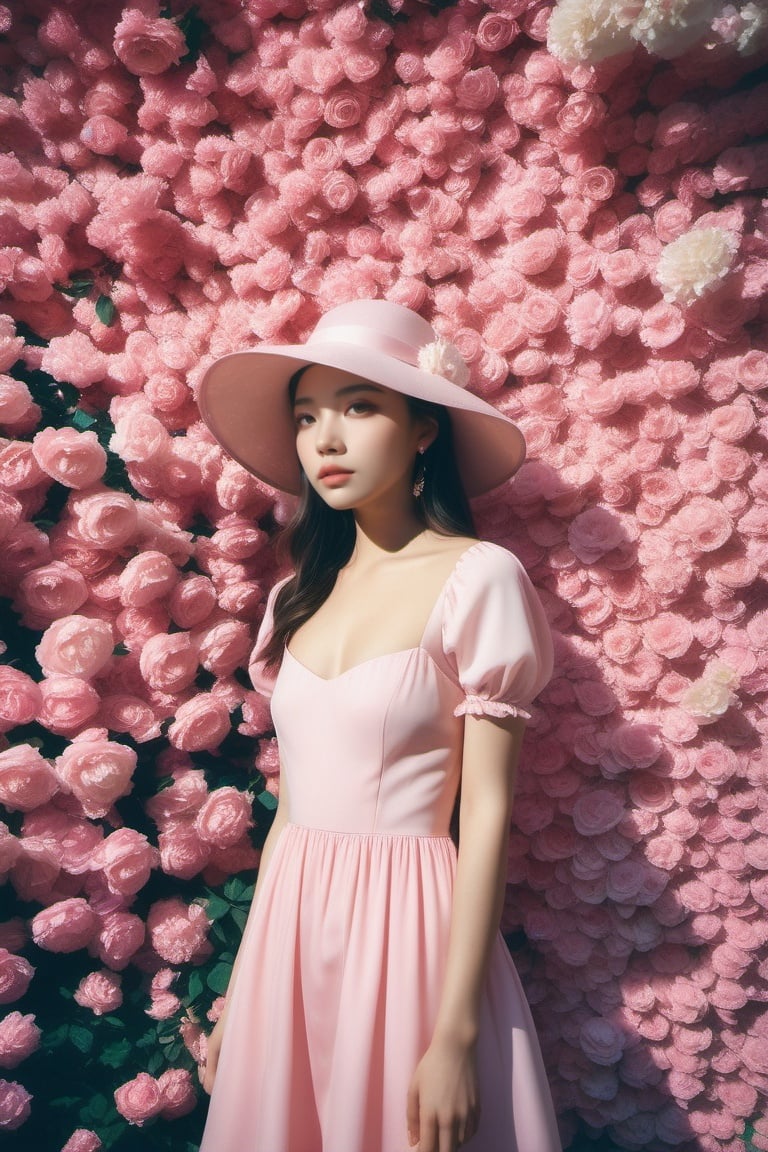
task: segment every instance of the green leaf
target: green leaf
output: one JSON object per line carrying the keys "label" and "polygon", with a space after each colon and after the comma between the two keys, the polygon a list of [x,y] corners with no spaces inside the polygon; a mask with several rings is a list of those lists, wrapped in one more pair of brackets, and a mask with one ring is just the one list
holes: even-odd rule
{"label": "green leaf", "polygon": [[68,285],[63,285],[54,283],[54,288],[63,294],[73,298],[84,298],[89,294],[93,287],[94,282],[90,279],[72,279]]}
{"label": "green leaf", "polygon": [[116,1069],[123,1067],[129,1059],[132,1051],[131,1044],[127,1039],[123,1038],[112,1043],[106,1044],[100,1049],[99,1056],[99,1061],[106,1066]]}
{"label": "green leaf", "polygon": [[227,990],[231,976],[233,966],[221,963],[216,965],[208,975],[207,980],[207,984],[210,989],[218,995],[224,995]]}
{"label": "green leaf", "polygon": [[126,645],[122,641],[114,647],[113,652],[113,656],[124,656],[129,654],[129,650]]}
{"label": "green leaf", "polygon": [[221,921],[215,921],[210,933],[220,944],[225,945],[228,943],[228,938]]}
{"label": "green leaf", "polygon": [[188,992],[191,999],[196,1000],[202,995],[204,988],[203,980],[199,971],[193,971],[190,975],[188,983]]}
{"label": "green leaf", "polygon": [[220,897],[216,896],[207,900],[204,905],[206,913],[211,920],[216,920],[220,919],[230,911],[231,906],[228,901]]}
{"label": "green leaf", "polygon": [[69,1029],[69,1038],[71,1042],[81,1053],[86,1054],[90,1052],[94,1041],[93,1033],[84,1027],[77,1025],[71,1025]]}
{"label": "green leaf", "polygon": [[278,800],[271,792],[266,790],[258,794],[257,799],[261,805],[273,812],[277,808]]}
{"label": "green leaf", "polygon": [[231,915],[241,932],[244,931],[246,925],[248,914],[247,912],[240,908],[231,908]]}
{"label": "green leaf", "polygon": [[79,408],[72,414],[71,423],[78,431],[84,431],[90,429],[96,422],[96,418],[92,415]]}
{"label": "green leaf", "polygon": [[237,876],[232,876],[226,882],[224,886],[224,894],[228,900],[235,901],[240,900],[246,887],[246,882]]}
{"label": "green leaf", "polygon": [[100,294],[96,302],[95,307],[96,314],[101,323],[107,326],[111,326],[114,321],[116,313],[116,308],[111,298],[108,295]]}

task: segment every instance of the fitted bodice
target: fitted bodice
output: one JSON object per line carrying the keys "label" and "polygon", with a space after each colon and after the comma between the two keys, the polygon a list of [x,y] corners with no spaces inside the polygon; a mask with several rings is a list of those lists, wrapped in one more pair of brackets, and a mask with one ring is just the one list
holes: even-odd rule
{"label": "fitted bodice", "polygon": [[552,673],[552,641],[542,605],[521,563],[507,551],[489,542],[477,542],[462,553],[440,591],[418,646],[370,658],[329,679],[317,675],[286,649],[277,675],[265,672],[258,655],[271,631],[277,585],[272,589],[250,666],[254,686],[272,697],[272,710],[292,822],[325,831],[447,836],[460,777],[465,713],[494,716],[531,715],[520,705],[531,701]]}
{"label": "fitted bodice", "polygon": [[290,801],[289,817],[294,822],[323,829],[348,832],[395,832],[425,835],[447,835],[460,772],[463,721],[453,713],[463,694],[440,667],[439,627],[426,633],[419,647],[372,658],[331,679],[321,679],[286,651],[272,699],[272,712]]}

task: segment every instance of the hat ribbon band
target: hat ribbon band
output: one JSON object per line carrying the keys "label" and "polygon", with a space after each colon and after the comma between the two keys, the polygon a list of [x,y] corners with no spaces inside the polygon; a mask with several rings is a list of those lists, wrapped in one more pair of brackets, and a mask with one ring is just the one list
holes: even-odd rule
{"label": "hat ribbon band", "polygon": [[322,328],[314,331],[307,341],[306,346],[328,342],[357,345],[371,351],[376,351],[417,367],[418,351],[412,345],[366,327],[354,325],[337,325]]}

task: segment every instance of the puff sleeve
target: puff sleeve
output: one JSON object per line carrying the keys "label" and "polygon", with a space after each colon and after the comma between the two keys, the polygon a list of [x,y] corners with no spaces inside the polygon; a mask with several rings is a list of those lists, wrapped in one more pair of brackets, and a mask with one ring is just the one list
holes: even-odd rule
{"label": "puff sleeve", "polygon": [[273,626],[275,601],[278,593],[291,577],[289,575],[277,582],[269,592],[267,599],[263,618],[259,627],[256,640],[249,659],[248,670],[251,681],[255,690],[267,698],[271,698],[279,667],[266,668],[259,656],[271,636]]}
{"label": "puff sleeve", "polygon": [[527,707],[551,678],[553,669],[553,645],[549,625],[540,600],[523,566],[514,555],[497,545],[484,542],[460,562],[446,596],[443,620],[443,648],[465,697],[455,710],[454,715],[520,716],[531,719]]}

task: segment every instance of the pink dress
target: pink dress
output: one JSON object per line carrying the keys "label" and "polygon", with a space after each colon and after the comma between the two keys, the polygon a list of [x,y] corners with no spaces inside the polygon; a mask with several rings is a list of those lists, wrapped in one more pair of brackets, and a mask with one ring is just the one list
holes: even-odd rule
{"label": "pink dress", "polygon": [[[518,559],[495,543],[477,542],[462,554],[443,587],[418,646],[372,658],[331,679],[322,679],[287,651],[276,678],[266,676],[256,657],[269,631],[277,585],[271,592],[250,668],[255,686],[272,694],[272,712],[290,797],[290,821],[283,827],[243,936],[241,964],[233,993],[200,1152],[407,1152],[406,1095],[413,1072],[430,1041],[444,975],[457,856],[448,828],[460,778],[464,714],[519,715],[552,675],[552,642],[542,605]],[[493,948],[482,1011],[478,1051],[482,1114],[479,1132],[463,1148],[468,1152],[561,1152],[549,1088],[532,1019],[512,960],[499,932]]]}

